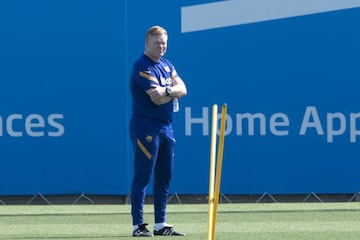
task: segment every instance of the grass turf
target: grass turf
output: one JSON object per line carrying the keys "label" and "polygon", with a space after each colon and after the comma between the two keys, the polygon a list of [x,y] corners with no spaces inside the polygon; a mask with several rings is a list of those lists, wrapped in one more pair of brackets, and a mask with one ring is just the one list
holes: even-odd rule
{"label": "grass turf", "polygon": [[[216,231],[216,239],[235,240],[243,239],[250,240],[286,240],[307,240],[311,239],[322,240],[332,240],[341,239],[354,240],[360,239],[360,203],[277,203],[255,204],[219,204]],[[0,206],[0,239],[77,239],[105,239],[131,239],[130,205],[74,205],[24,206],[10,205],[12,206]],[[190,205],[186,204],[176,205],[170,204],[168,208],[168,223],[174,224],[176,229],[188,233],[181,239],[194,240],[207,239],[207,205]],[[146,205],[144,217],[149,224],[150,230],[153,226],[153,211],[151,205]],[[171,237],[154,237],[166,239]]]}

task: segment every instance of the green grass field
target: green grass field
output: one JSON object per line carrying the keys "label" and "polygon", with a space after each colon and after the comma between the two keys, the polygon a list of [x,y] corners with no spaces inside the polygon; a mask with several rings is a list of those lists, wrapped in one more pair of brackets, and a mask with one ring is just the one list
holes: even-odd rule
{"label": "green grass field", "polygon": [[[216,239],[273,240],[307,240],[311,239],[322,240],[344,239],[349,240],[360,240],[360,203],[353,203],[276,203],[254,204],[220,204],[218,210],[218,216],[216,228]],[[130,205],[73,205],[27,206],[9,205],[0,207],[0,239],[77,239],[122,239],[134,239],[131,235]],[[207,239],[207,205],[198,204],[194,205],[182,204],[170,204],[168,208],[168,223],[174,224],[176,229],[188,233],[181,239],[194,240]],[[152,205],[146,205],[145,218],[151,229],[153,225],[153,212]],[[153,237],[159,239],[167,239],[172,237]]]}

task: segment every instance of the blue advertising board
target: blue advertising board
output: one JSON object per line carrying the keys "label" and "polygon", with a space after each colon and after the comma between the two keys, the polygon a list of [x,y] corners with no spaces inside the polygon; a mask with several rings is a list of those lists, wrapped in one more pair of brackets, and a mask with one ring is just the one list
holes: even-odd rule
{"label": "blue advertising board", "polygon": [[210,142],[211,108],[213,104],[227,103],[228,109],[221,190],[224,194],[258,194],[266,192],[274,194],[325,193],[353,193],[359,191],[360,183],[358,154],[360,138],[360,106],[358,102],[359,82],[360,31],[358,25],[360,18],[360,1],[304,1],[258,0],[202,1],[198,0],[176,1],[155,0],[151,1],[101,1],[97,0],[55,1],[38,0],[28,1],[0,1],[0,84],[0,122],[1,170],[0,195],[55,194],[129,194],[132,175],[132,151],[128,135],[128,122],[130,111],[129,77],[133,61],[144,52],[144,33],[152,25],[162,25],[169,31],[169,45],[166,57],[172,62],[187,85],[189,95],[180,100],[180,112],[175,113],[174,126],[177,142],[172,191],[181,194],[204,194],[208,192]]}
{"label": "blue advertising board", "polygon": [[125,76],[125,48],[126,36],[122,33],[126,30],[125,19],[125,4],[121,1],[49,1],[45,0],[23,1],[0,1],[0,44],[1,120],[1,171],[0,193],[4,195],[24,195],[37,193],[48,194],[73,194],[81,192],[102,194],[126,192],[128,188],[128,171],[123,171],[128,165],[126,141],[123,136],[127,134],[126,126],[127,110],[123,103],[128,100],[123,93],[126,87]]}

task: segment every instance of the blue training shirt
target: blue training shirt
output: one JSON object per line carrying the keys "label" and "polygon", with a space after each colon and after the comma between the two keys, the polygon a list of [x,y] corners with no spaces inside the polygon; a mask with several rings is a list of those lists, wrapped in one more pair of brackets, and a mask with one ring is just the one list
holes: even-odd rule
{"label": "blue training shirt", "polygon": [[150,96],[145,92],[154,86],[160,86],[164,87],[172,85],[172,78],[176,78],[177,74],[175,68],[169,61],[164,58],[162,58],[157,62],[152,61],[149,57],[144,54],[134,63],[131,76],[130,85],[132,100],[132,113],[133,117],[147,118],[147,119],[162,123],[172,123],[173,105],[172,101],[162,105],[157,105],[151,101]]}

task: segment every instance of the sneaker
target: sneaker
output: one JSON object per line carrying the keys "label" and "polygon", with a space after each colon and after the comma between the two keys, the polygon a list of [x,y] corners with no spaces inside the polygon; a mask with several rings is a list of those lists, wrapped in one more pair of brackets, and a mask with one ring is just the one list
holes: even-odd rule
{"label": "sneaker", "polygon": [[166,226],[161,229],[159,230],[154,230],[154,235],[161,236],[159,235],[164,236],[184,236],[187,234],[175,231],[173,227],[171,226]]}
{"label": "sneaker", "polygon": [[133,236],[136,237],[151,237],[153,236],[151,232],[148,230],[146,226],[149,224],[143,223],[145,224],[140,224],[137,229],[133,231]]}

